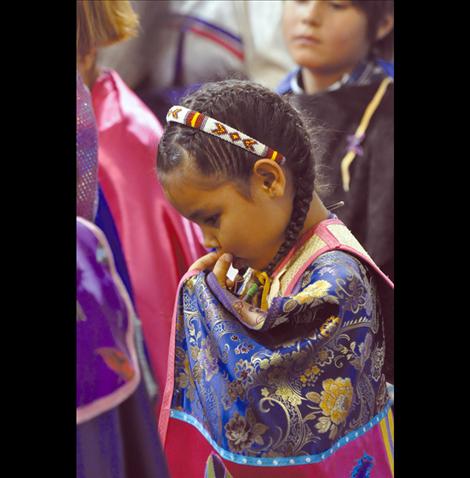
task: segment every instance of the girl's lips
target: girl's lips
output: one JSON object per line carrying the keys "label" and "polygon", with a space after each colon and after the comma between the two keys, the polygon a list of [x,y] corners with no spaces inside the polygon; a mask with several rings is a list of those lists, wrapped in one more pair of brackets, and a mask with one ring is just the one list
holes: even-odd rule
{"label": "girl's lips", "polygon": [[315,45],[320,43],[320,40],[317,38],[313,36],[305,35],[294,36],[293,41],[296,43],[313,44],[311,45],[315,44]]}

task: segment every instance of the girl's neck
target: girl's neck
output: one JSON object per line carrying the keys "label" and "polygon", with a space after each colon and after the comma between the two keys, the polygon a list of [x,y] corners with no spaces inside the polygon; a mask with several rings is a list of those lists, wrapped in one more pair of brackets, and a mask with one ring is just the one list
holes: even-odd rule
{"label": "girl's neck", "polygon": [[299,235],[299,237],[312,228],[320,222],[328,218],[329,212],[327,208],[323,204],[316,192],[314,192],[310,206],[309,212],[307,214],[302,231]]}
{"label": "girl's neck", "polygon": [[322,202],[318,196],[316,192],[314,192],[313,195],[309,210],[306,217],[303,228],[297,237],[296,244],[294,244],[289,252],[277,265],[275,271],[279,271],[281,269],[280,265],[288,263],[288,255],[292,252],[292,248],[297,247],[300,239],[309,231],[319,223],[324,220],[328,219],[329,213],[328,209],[324,206]]}
{"label": "girl's neck", "polygon": [[351,68],[344,70],[330,73],[314,72],[312,70],[305,68],[301,68],[301,76],[303,84],[304,90],[307,94],[314,94],[325,90],[333,84],[341,79],[346,73],[350,73],[352,70]]}

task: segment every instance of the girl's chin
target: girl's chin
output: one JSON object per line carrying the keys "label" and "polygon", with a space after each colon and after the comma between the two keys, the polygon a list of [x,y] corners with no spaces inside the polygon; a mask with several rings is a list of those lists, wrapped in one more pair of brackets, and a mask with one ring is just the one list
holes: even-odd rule
{"label": "girl's chin", "polygon": [[267,264],[263,265],[259,263],[248,261],[250,260],[235,257],[232,262],[232,267],[236,269],[240,272],[241,271],[246,271],[246,269],[251,268],[257,271],[259,271],[264,270],[267,266]]}
{"label": "girl's chin", "polygon": [[245,269],[249,266],[246,260],[242,258],[236,257],[234,257],[232,262],[232,266],[236,269],[238,270]]}

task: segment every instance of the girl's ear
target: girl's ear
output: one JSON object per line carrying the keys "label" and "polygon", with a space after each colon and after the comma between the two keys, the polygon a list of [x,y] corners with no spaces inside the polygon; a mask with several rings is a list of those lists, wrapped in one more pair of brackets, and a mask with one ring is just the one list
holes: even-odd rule
{"label": "girl's ear", "polygon": [[378,41],[382,40],[384,38],[391,32],[394,27],[394,16],[392,13],[388,13],[383,19],[378,27],[375,40]]}
{"label": "girl's ear", "polygon": [[254,186],[259,188],[270,195],[270,197],[281,197],[285,194],[287,181],[285,173],[278,163],[270,159],[264,158],[257,161],[256,162],[253,167],[253,176]]}

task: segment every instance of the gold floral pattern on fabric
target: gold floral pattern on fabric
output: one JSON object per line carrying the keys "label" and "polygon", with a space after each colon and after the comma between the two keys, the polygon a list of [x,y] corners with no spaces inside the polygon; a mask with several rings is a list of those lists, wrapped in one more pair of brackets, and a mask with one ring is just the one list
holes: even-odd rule
{"label": "gold floral pattern on fabric", "polygon": [[383,409],[383,408],[389,399],[388,393],[387,390],[387,386],[385,376],[382,374],[380,378],[380,383],[376,397],[376,407],[379,409]]}
{"label": "gold floral pattern on fabric", "polygon": [[340,320],[340,318],[336,316],[330,316],[320,326],[320,333],[325,337],[330,337],[339,326]]}
{"label": "gold floral pattern on fabric", "polygon": [[253,349],[253,345],[245,342],[242,343],[241,343],[234,349],[235,353],[235,354],[240,355],[247,354]]}
{"label": "gold floral pattern on fabric", "polygon": [[262,435],[269,428],[265,425],[256,421],[255,415],[251,409],[247,409],[246,417],[240,416],[240,414],[235,411],[234,415],[225,426],[225,432],[228,442],[230,450],[234,452],[239,453],[249,448],[254,443],[261,445],[263,445],[263,440]]}
{"label": "gold floral pattern on fabric", "polygon": [[177,376],[175,378],[175,388],[182,390],[186,390],[189,400],[193,400],[194,396],[195,386],[193,376],[194,371],[192,372],[189,367],[189,362],[188,358],[184,356],[184,352],[180,348],[177,352],[176,356],[179,363],[183,362],[182,367],[180,366]]}
{"label": "gold floral pattern on fabric", "polygon": [[[203,339],[200,344],[199,353],[195,356],[195,360],[198,361],[201,367],[205,373],[205,380],[210,381],[215,374],[216,374],[218,370],[217,357],[217,352],[213,346],[211,341]],[[191,349],[194,350],[194,348]]]}
{"label": "gold floral pattern on fabric", "polygon": [[312,308],[323,303],[338,304],[338,299],[335,293],[327,293],[333,288],[332,284],[324,280],[318,280],[313,283],[297,294],[285,301],[282,309],[284,313],[290,314],[299,312],[307,307]]}
{"label": "gold floral pattern on fabric", "polygon": [[383,345],[381,348],[378,344],[372,353],[372,377],[376,382],[380,379],[385,357],[385,351]]}
{"label": "gold floral pattern on fabric", "polygon": [[300,377],[300,382],[304,385],[313,385],[316,381],[321,371],[321,369],[316,365],[312,365],[306,369]]}
{"label": "gold floral pattern on fabric", "polygon": [[334,379],[327,379],[322,382],[322,390],[320,393],[316,392],[308,392],[305,397],[312,403],[309,407],[312,412],[305,418],[312,419],[316,419],[315,427],[318,432],[322,434],[329,432],[329,438],[334,439],[337,435],[340,425],[346,421],[353,403],[353,389],[351,381],[349,377],[344,378],[340,377]]}
{"label": "gold floral pattern on fabric", "polygon": [[328,292],[332,287],[330,283],[324,280],[319,280],[308,286],[298,294],[294,295],[293,299],[302,304],[310,304],[315,299],[322,298],[326,296]]}
{"label": "gold floral pattern on fabric", "polygon": [[320,367],[321,366],[329,365],[332,361],[334,357],[334,351],[330,349],[327,347],[322,347],[318,352],[316,356],[316,361]]}
{"label": "gold floral pattern on fabric", "polygon": [[239,360],[235,365],[235,373],[237,378],[243,386],[251,384],[254,380],[253,376],[254,372],[254,368],[251,363],[246,360]]}
{"label": "gold floral pattern on fabric", "polygon": [[284,400],[282,401],[288,402],[292,405],[296,406],[302,404],[302,399],[300,393],[290,386],[286,384],[287,385],[281,385],[276,388],[274,394]]}
{"label": "gold floral pattern on fabric", "polygon": [[345,421],[351,406],[353,390],[350,378],[341,378],[339,377],[334,380],[330,378],[322,382],[323,390],[321,395],[320,408],[322,409],[325,416],[330,417],[332,424],[339,425]]}

